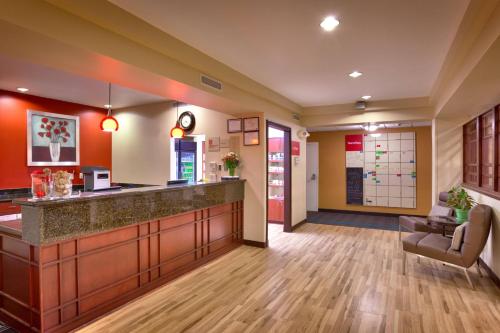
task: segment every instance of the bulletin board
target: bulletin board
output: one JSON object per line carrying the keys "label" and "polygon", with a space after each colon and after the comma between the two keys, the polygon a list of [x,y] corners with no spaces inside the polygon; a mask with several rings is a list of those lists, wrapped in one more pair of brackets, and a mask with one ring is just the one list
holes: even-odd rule
{"label": "bulletin board", "polygon": [[[402,208],[416,208],[416,149],[414,132],[404,132],[400,133],[383,133],[352,135],[345,135],[346,153],[346,188],[348,204],[361,204],[365,206],[395,207]],[[360,196],[360,188],[362,188],[362,203],[359,199],[353,202],[352,198]],[[356,176],[359,171],[359,167],[363,169],[362,179]],[[356,193],[349,192],[356,191]]]}

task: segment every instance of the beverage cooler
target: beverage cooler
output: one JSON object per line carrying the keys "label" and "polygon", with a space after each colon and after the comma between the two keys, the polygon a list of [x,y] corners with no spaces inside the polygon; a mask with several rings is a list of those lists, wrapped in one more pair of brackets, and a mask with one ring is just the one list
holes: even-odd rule
{"label": "beverage cooler", "polygon": [[181,139],[177,139],[175,143],[177,174],[177,179],[186,179],[191,182],[196,181],[196,168],[197,164],[196,157],[196,150],[197,144],[193,141],[186,141]]}
{"label": "beverage cooler", "polygon": [[284,146],[283,148],[284,138],[269,138],[268,154],[268,222],[282,224],[284,223]]}

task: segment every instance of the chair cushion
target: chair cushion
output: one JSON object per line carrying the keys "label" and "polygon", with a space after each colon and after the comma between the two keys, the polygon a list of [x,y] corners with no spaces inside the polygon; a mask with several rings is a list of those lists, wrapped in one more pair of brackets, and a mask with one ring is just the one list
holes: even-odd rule
{"label": "chair cushion", "polygon": [[419,249],[419,254],[433,258],[441,260],[445,260],[447,252],[451,245],[451,239],[440,235],[434,234],[430,234],[425,237],[421,239],[421,240],[417,245],[418,251]]}
{"label": "chair cushion", "polygon": [[426,218],[410,216],[400,216],[399,219],[399,225],[405,229],[408,230],[415,232],[430,232],[430,228],[427,224],[427,220]]}
{"label": "chair cushion", "polygon": [[430,233],[415,233],[405,237],[402,241],[404,251],[447,262],[461,266],[463,266],[463,260],[460,252],[451,249],[451,239],[438,234]]}
{"label": "chair cushion", "polygon": [[451,244],[451,249],[454,250],[459,251],[463,241],[463,238],[466,226],[467,226],[468,222],[466,222],[455,228]]}
{"label": "chair cushion", "polygon": [[418,251],[417,249],[417,245],[421,240],[422,239],[428,235],[428,233],[424,232],[416,232],[407,236],[402,240],[403,248],[405,251],[414,252]]}

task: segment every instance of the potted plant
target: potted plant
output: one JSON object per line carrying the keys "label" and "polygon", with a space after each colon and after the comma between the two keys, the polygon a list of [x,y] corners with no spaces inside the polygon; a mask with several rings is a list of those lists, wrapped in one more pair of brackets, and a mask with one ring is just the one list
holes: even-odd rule
{"label": "potted plant", "polygon": [[447,203],[450,207],[454,208],[457,222],[461,223],[465,222],[468,218],[468,213],[471,208],[477,203],[463,188],[458,186],[459,187],[453,187],[448,193],[448,198]]}
{"label": "potted plant", "polygon": [[223,162],[225,167],[229,170],[229,175],[232,177],[236,176],[235,175],[235,168],[239,166],[240,160],[238,156],[235,152],[228,152],[222,159]]}

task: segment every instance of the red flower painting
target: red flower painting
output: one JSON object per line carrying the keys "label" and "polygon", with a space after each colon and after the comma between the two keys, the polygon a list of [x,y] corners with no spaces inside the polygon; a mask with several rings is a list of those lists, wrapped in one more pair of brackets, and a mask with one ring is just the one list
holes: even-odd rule
{"label": "red flower painting", "polygon": [[50,139],[50,142],[56,143],[57,142],[67,142],[71,136],[67,129],[68,121],[57,121],[57,122],[46,117],[41,119],[42,124],[40,124],[40,131],[38,133],[39,136],[43,138],[45,137]]}

